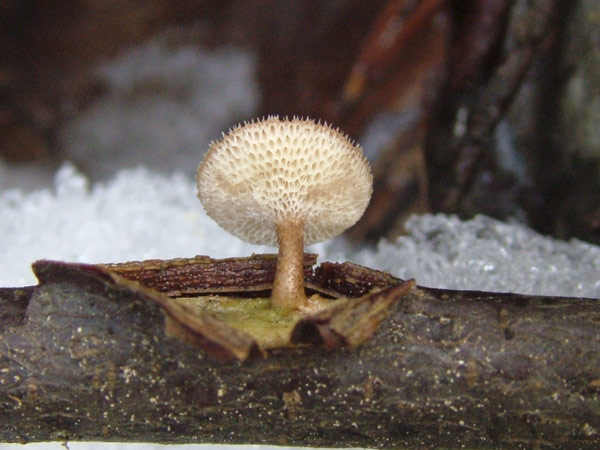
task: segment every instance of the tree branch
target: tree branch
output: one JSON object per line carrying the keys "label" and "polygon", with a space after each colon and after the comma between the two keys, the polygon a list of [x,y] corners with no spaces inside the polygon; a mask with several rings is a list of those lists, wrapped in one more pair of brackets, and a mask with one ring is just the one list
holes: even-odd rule
{"label": "tree branch", "polygon": [[[42,283],[35,288],[3,289],[0,294],[0,441],[25,442],[48,440],[92,440],[179,443],[209,443],[398,448],[534,448],[567,447],[580,449],[597,448],[600,441],[600,310],[599,300],[415,288],[398,299],[371,339],[357,347],[330,351],[317,344],[278,349],[245,361],[219,361],[188,344],[166,334],[163,308],[147,298],[148,287],[137,289],[134,282],[120,282],[125,272],[115,277],[118,267],[43,262],[35,266]],[[390,275],[350,264],[324,263],[306,275],[307,287],[359,298],[375,288],[382,292],[401,283]],[[245,281],[270,267],[271,279],[274,268],[271,257],[256,256],[242,260],[203,260],[212,275],[208,291],[224,279],[219,268],[228,267],[228,276]]]}

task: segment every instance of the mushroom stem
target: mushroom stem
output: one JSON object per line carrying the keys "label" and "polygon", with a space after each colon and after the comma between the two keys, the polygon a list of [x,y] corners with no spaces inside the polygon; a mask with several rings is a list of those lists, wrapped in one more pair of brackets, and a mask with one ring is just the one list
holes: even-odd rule
{"label": "mushroom stem", "polygon": [[273,286],[271,297],[271,302],[273,306],[285,309],[297,309],[304,305],[307,301],[304,289],[304,272],[303,261],[304,257],[303,246],[303,235],[304,223],[300,220],[283,220],[277,224],[276,230],[279,248],[276,271]]}

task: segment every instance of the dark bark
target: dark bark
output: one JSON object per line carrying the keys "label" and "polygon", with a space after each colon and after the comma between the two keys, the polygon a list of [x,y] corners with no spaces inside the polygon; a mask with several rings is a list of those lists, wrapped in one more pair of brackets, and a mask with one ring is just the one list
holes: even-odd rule
{"label": "dark bark", "polygon": [[[140,289],[109,274],[106,266],[87,266],[45,262],[35,267],[42,283],[34,288],[1,290],[0,309],[3,320],[0,330],[0,441],[79,440],[108,440],[183,443],[229,443],[396,448],[598,448],[600,440],[600,304],[594,299],[546,297],[415,288],[398,300],[371,340],[357,347],[329,351],[317,345],[279,349],[245,361],[220,362],[194,347],[165,334],[165,320],[160,304],[148,300],[150,288]],[[390,275],[349,264],[324,264],[307,274],[307,287],[354,297],[363,296],[375,287],[385,292],[401,283]],[[226,278],[247,279],[254,267],[261,272],[269,258],[253,257],[241,277],[229,259],[224,262],[203,260],[217,268],[223,264],[231,269],[226,277],[212,269],[207,291]]]}
{"label": "dark bark", "polygon": [[[438,97],[427,138],[427,166],[429,178],[436,181],[430,184],[430,200],[433,209],[470,216],[480,212],[497,217],[518,216],[512,208],[519,204],[517,199],[512,199],[504,206],[499,194],[516,190],[513,180],[501,169],[496,160],[497,145],[494,141],[499,123],[506,119],[527,76],[543,53],[549,38],[554,31],[557,2],[553,0],[534,0],[523,5],[513,4],[513,10],[506,11],[504,7],[493,7],[496,27],[504,22],[507,11],[509,16],[502,42],[486,42],[488,63],[481,54],[473,54],[474,45],[479,46],[478,29],[463,32],[464,41],[455,52],[451,68],[457,68],[457,81],[450,79],[443,95]],[[482,174],[489,174],[490,180],[481,181]],[[480,17],[478,23],[483,24]]]}

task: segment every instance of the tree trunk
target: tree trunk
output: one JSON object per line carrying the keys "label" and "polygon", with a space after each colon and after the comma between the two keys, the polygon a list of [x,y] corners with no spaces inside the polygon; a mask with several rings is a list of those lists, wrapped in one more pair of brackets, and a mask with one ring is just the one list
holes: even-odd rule
{"label": "tree trunk", "polygon": [[[34,266],[41,283],[36,288],[0,289],[0,441],[84,440],[188,443],[266,444],[310,446],[401,448],[599,448],[600,439],[600,304],[594,299],[547,297],[416,288],[398,299],[371,339],[359,346],[332,351],[318,345],[303,345],[275,350],[248,360],[218,361],[197,348],[166,334],[164,314],[159,304],[147,300],[150,289],[136,290],[132,285],[106,275],[110,273],[128,274],[122,266],[91,266],[46,262]],[[307,288],[357,297],[374,288],[384,290],[401,282],[386,274],[350,264],[324,263],[306,275]],[[197,281],[207,291],[220,289],[226,280],[246,283],[256,272],[272,280],[275,258],[256,256],[243,260],[203,260],[205,272]],[[168,270],[157,261],[142,277],[154,290],[177,291],[177,287],[159,280]],[[184,261],[177,262],[184,272],[191,266]]]}

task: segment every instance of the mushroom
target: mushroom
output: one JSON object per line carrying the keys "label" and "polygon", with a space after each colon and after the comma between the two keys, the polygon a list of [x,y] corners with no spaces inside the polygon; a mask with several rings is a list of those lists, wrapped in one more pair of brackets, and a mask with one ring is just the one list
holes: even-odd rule
{"label": "mushroom", "polygon": [[302,118],[280,119],[275,115],[265,119],[248,122],[233,128],[219,140],[212,142],[197,172],[198,195],[208,215],[227,231],[250,243],[279,246],[276,271],[271,296],[271,305],[286,309],[303,309],[308,305],[304,289],[303,246],[323,241],[336,236],[355,223],[362,215],[372,195],[372,173],[360,147],[339,131],[324,123]]}

